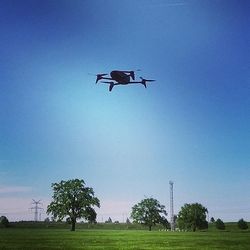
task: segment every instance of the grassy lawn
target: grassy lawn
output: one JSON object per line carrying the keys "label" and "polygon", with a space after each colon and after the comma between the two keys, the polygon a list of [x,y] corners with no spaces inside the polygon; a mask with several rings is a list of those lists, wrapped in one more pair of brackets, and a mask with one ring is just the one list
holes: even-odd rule
{"label": "grassy lawn", "polygon": [[109,250],[116,249],[210,249],[250,249],[250,231],[223,231],[191,232],[167,232],[135,230],[84,230],[82,229],[72,232],[66,229],[36,229],[12,228],[2,229],[0,231],[0,249],[83,249],[105,249]]}

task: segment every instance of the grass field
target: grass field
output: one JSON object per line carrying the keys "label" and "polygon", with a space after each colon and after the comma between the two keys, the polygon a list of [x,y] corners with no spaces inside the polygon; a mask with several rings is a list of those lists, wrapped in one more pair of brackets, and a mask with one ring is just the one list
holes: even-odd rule
{"label": "grass field", "polygon": [[250,249],[250,231],[233,230],[231,231],[220,231],[210,230],[203,232],[171,232],[136,230],[122,230],[82,229],[72,232],[67,229],[47,228],[18,228],[0,228],[0,249],[66,249],[105,249],[109,250],[116,249],[197,249]]}

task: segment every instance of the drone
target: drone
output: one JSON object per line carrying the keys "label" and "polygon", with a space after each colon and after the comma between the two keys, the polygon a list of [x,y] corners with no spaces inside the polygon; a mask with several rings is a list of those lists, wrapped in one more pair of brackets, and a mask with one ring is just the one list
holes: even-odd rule
{"label": "drone", "polygon": [[96,77],[96,85],[99,81],[99,80],[110,80],[108,81],[100,81],[101,83],[109,84],[109,91],[112,91],[113,87],[117,85],[139,84],[142,84],[146,89],[147,87],[146,83],[156,81],[154,80],[150,80],[140,77],[141,81],[135,81],[135,71],[128,71],[114,70],[110,72],[110,77],[105,77],[109,74],[97,74]]}

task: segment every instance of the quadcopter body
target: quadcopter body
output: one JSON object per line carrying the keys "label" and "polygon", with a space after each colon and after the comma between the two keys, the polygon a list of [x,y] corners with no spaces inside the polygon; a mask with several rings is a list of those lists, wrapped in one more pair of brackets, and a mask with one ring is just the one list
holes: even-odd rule
{"label": "quadcopter body", "polygon": [[112,91],[113,87],[117,85],[139,84],[142,84],[145,88],[147,87],[146,83],[149,82],[156,81],[154,80],[148,80],[141,77],[140,76],[141,81],[135,81],[135,71],[128,71],[114,70],[110,72],[110,77],[107,77],[108,74],[97,74],[96,83],[98,83],[100,79],[101,80],[109,80],[107,81],[101,81],[101,83],[104,83],[109,84],[109,91]]}

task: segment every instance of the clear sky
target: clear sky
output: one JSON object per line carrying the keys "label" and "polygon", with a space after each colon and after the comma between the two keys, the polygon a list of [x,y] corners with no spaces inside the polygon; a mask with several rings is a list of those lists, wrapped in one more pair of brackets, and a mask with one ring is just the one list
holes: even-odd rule
{"label": "clear sky", "polygon": [[[147,197],[156,198],[169,209],[169,180],[174,181],[174,209],[176,214],[184,203],[199,202],[209,209],[209,216],[227,221],[236,221],[241,218],[250,221],[250,30],[250,2],[241,0],[128,0],[124,1],[108,0],[1,0],[0,5],[0,192],[0,214],[6,215],[10,220],[33,219],[34,215],[30,209],[32,200],[41,199],[45,210],[52,196],[51,183],[74,178],[84,179],[87,186],[92,187],[101,202],[101,208],[97,210],[99,222],[110,217],[121,221],[130,214],[132,205]],[[110,93],[106,84],[95,84],[95,73],[108,73],[113,69],[126,70],[142,69],[135,75],[157,80],[145,89],[142,85],[116,86]],[[43,211],[42,220],[47,215]]]}

